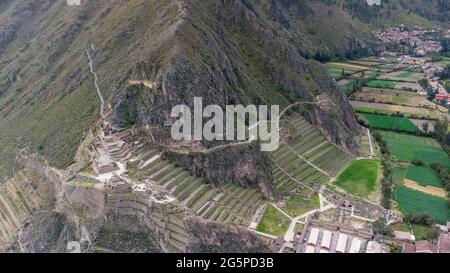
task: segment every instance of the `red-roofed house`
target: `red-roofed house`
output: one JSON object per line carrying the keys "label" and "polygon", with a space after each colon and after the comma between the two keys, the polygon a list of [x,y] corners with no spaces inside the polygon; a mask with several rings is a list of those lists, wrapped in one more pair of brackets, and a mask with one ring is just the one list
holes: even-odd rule
{"label": "red-roofed house", "polygon": [[450,234],[446,233],[448,234],[441,234],[439,237],[438,244],[440,254],[441,253],[450,253]]}
{"label": "red-roofed house", "polygon": [[431,242],[424,240],[420,241],[417,241],[415,247],[416,245],[416,253],[438,253],[438,246],[434,245]]}
{"label": "red-roofed house", "polygon": [[404,243],[403,246],[402,253],[416,253],[416,249],[415,245],[407,243]]}

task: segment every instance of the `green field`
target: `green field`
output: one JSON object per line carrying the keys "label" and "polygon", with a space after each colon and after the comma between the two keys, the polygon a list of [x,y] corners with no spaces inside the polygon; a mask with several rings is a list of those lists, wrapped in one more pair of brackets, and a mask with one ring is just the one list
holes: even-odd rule
{"label": "green field", "polygon": [[428,214],[432,216],[438,223],[443,224],[450,219],[450,210],[448,206],[448,201],[445,199],[426,194],[415,190],[410,189],[402,185],[398,185],[400,186],[396,186],[394,193],[394,198],[398,203],[401,211],[408,213],[417,215],[420,214]]}
{"label": "green field", "polygon": [[382,72],[372,71],[368,71],[364,73],[366,74],[366,75],[370,77],[374,77],[375,78],[380,76],[384,74]]}
{"label": "green field", "polygon": [[[343,76],[342,73],[343,72],[342,68],[328,67],[330,66],[326,67],[326,68],[331,77],[336,78],[334,79],[341,78]],[[355,72],[354,71],[348,70],[344,70],[344,76],[352,75],[351,74]]]}
{"label": "green field", "polygon": [[264,213],[263,217],[258,225],[257,230],[258,231],[276,236],[284,236],[288,228],[290,223],[290,219],[289,219],[273,206],[269,204],[266,209]]}
{"label": "green field", "polygon": [[387,142],[388,148],[392,155],[397,159],[403,161],[419,160],[427,164],[440,163],[450,168],[450,161],[440,145],[435,139],[427,137],[422,137],[405,134],[384,131],[380,131],[385,141]]}
{"label": "green field", "polygon": [[407,78],[414,74],[416,72],[410,71],[406,71],[408,72],[405,72],[397,76],[397,77],[406,78]]}
{"label": "green field", "polygon": [[378,129],[386,129],[401,130],[411,132],[415,132],[418,130],[415,124],[411,122],[408,118],[395,116],[381,115],[365,113],[361,115],[363,115],[367,120],[372,127]]}
{"label": "green field", "polygon": [[[352,69],[348,68],[338,67],[332,64],[326,64],[325,66],[327,70],[331,77],[335,78],[335,79],[343,77],[341,76],[346,76],[350,75],[356,72],[357,70]],[[343,74],[344,71],[344,75]]]}
{"label": "green field", "polygon": [[335,183],[340,187],[344,189],[348,192],[362,197],[368,197],[376,189],[376,185],[378,180],[378,176],[380,168],[380,162],[375,160],[357,160],[352,162],[350,166],[345,169],[338,177]]}
{"label": "green field", "polygon": [[395,89],[397,82],[389,80],[372,80],[368,82],[368,87],[381,88]]}
{"label": "green field", "polygon": [[436,226],[426,226],[422,225],[412,224],[412,227],[414,235],[416,240],[430,240],[428,241],[436,240],[438,235],[437,228]]}
{"label": "green field", "polygon": [[301,197],[290,197],[286,202],[284,209],[288,214],[294,217],[299,216],[307,212],[320,207],[319,195],[318,194],[314,194],[309,200]]}
{"label": "green field", "polygon": [[435,170],[431,169],[430,167],[422,166],[412,166],[407,169],[406,176],[407,179],[412,180],[419,183],[419,184],[423,186],[427,186],[442,187],[442,182],[439,177]]}

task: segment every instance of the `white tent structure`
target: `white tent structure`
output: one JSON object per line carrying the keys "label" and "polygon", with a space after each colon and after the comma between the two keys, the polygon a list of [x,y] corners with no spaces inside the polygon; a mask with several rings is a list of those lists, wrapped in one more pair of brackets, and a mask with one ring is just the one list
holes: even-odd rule
{"label": "white tent structure", "polygon": [[346,246],[348,237],[346,234],[340,233],[339,235],[337,244],[336,248],[336,252],[341,253],[345,253]]}

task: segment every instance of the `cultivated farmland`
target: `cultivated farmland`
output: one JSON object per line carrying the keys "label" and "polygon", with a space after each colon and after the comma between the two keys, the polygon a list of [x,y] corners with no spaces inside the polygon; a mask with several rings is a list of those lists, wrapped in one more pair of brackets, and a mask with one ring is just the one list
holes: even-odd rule
{"label": "cultivated farmland", "polygon": [[411,122],[408,118],[395,116],[381,115],[365,113],[361,115],[363,115],[367,120],[372,127],[377,129],[381,129],[400,130],[410,132],[416,132],[417,128],[415,124]]}
{"label": "cultivated farmland", "polygon": [[291,141],[281,144],[278,150],[272,153],[272,157],[274,165],[273,170],[273,174],[275,186],[283,193],[295,192],[300,187],[305,186],[310,187],[315,183],[326,183],[342,169],[347,164],[352,160],[352,157],[330,142],[325,137],[320,131],[309,123],[302,117],[295,117],[289,123],[289,128]]}
{"label": "cultivated farmland", "polygon": [[368,197],[371,193],[375,191],[378,179],[380,168],[380,162],[377,160],[356,160],[337,177],[336,183],[338,186],[344,189],[348,192],[361,197]]}
{"label": "cultivated farmland", "polygon": [[370,82],[369,80],[368,86],[371,87],[378,88],[382,88],[395,89],[397,82],[389,80],[371,80]]}
{"label": "cultivated farmland", "polygon": [[450,168],[450,161],[446,154],[438,142],[434,138],[416,136],[384,131],[380,131],[387,144],[388,148],[393,156],[397,159],[403,161],[408,161],[419,160],[427,164],[440,163]]}
{"label": "cultivated farmland", "polygon": [[394,195],[395,199],[398,203],[400,208],[403,212],[417,215],[420,214],[428,214],[432,216],[438,223],[443,224],[450,219],[450,211],[447,200],[442,198],[430,195],[414,190],[408,188],[402,185],[400,185],[395,188]]}
{"label": "cultivated farmland", "polygon": [[406,174],[406,178],[417,182],[422,186],[427,186],[442,187],[442,182],[439,177],[435,170],[429,167],[423,166],[410,166],[407,170]]}
{"label": "cultivated farmland", "polygon": [[[211,221],[215,221],[231,223],[248,226],[256,210],[264,204],[263,198],[260,192],[255,189],[245,188],[227,184],[223,187],[219,189],[215,189],[210,185],[205,182],[202,178],[192,175],[186,170],[158,157],[139,171],[135,175],[142,177],[148,177],[172,194],[176,199],[194,213],[203,218]],[[144,159],[144,161],[150,159],[158,154],[157,150],[152,150]]]}

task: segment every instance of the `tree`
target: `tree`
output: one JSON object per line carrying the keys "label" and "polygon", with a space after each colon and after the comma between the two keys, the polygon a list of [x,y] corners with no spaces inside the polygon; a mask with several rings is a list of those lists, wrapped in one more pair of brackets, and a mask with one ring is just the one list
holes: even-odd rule
{"label": "tree", "polygon": [[428,132],[429,127],[429,123],[428,122],[424,122],[422,125],[422,128],[425,133]]}
{"label": "tree", "polygon": [[436,123],[435,128],[435,132],[438,139],[440,141],[446,144],[450,144],[448,143],[447,142],[448,122],[445,120],[438,120]]}
{"label": "tree", "polygon": [[385,219],[383,218],[379,218],[379,219],[372,223],[372,228],[375,234],[380,234],[386,236],[392,236],[393,234],[393,232],[390,226],[387,225]]}
{"label": "tree", "polygon": [[442,40],[441,43],[442,48],[442,52],[449,52],[450,50],[450,39],[446,38]]}

